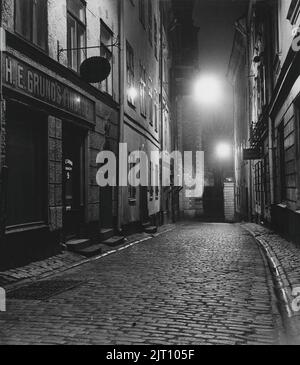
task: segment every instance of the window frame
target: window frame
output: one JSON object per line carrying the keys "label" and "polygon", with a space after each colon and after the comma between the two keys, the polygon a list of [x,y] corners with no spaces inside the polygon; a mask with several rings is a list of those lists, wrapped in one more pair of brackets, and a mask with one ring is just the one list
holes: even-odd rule
{"label": "window frame", "polygon": [[146,119],[147,117],[147,111],[146,92],[146,69],[140,61],[140,85],[139,89],[140,93],[140,112],[142,116]]}
{"label": "window frame", "polygon": [[128,92],[129,88],[135,88],[135,66],[134,51],[131,45],[127,40],[126,42],[126,74],[127,94],[127,101],[130,106],[134,108],[136,107],[135,99],[131,98]]}
{"label": "window frame", "polygon": [[[87,6],[86,1],[82,0],[76,0],[81,2],[84,8],[84,18],[85,18],[84,22],[68,8],[68,0],[66,9],[67,13],[67,40],[68,48],[79,48],[83,48],[83,49],[70,51],[69,49],[67,53],[68,67],[74,71],[78,73],[80,70],[80,65],[85,58],[86,60],[87,54],[87,49],[84,49],[87,45],[87,13],[86,15]],[[76,28],[76,47],[73,47],[70,39],[70,47],[69,46],[69,24],[68,24],[70,19],[74,21]],[[84,44],[82,47],[80,44],[80,39],[78,35],[78,27],[84,30]],[[77,65],[76,70],[71,62],[70,55],[72,58],[72,62],[73,64],[73,52],[77,54]],[[82,58],[82,54],[84,54],[84,58]]]}
{"label": "window frame", "polygon": [[[26,37],[27,36],[23,34],[17,30],[17,2],[22,1],[20,0],[14,0],[14,30],[17,35],[23,38],[23,39],[39,49],[39,50],[48,54],[49,52],[49,32],[48,11],[48,4],[47,0],[44,0],[46,4],[46,11],[45,28],[46,26],[44,37],[45,35],[45,48],[44,48],[40,45],[38,43],[34,42],[34,21],[33,23],[34,17],[34,4],[33,0],[31,0],[31,14],[30,31],[30,39]],[[39,30],[38,27],[37,30]]]}
{"label": "window frame", "polygon": [[[102,50],[104,50],[106,55],[107,53],[110,57],[109,61],[111,66],[111,72],[108,78],[104,80],[104,81],[100,83],[100,87],[101,91],[113,97],[114,91],[114,61],[114,55],[112,46],[107,45],[103,43],[102,34],[103,29],[108,33],[109,33],[111,37],[111,41],[113,42],[114,33],[113,32],[109,26],[102,20],[104,19],[100,19],[100,54],[102,57],[106,57],[102,54]],[[108,83],[110,79],[111,85],[111,94],[109,91]],[[105,88],[103,91],[103,84],[105,84]]]}

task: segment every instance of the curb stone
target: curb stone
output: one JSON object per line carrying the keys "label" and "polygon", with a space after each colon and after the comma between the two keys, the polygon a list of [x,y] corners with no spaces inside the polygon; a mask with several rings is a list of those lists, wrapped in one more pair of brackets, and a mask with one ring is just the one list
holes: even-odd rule
{"label": "curb stone", "polygon": [[286,342],[289,344],[300,344],[300,313],[293,310],[293,302],[295,298],[292,294],[293,288],[291,281],[280,259],[279,259],[268,241],[269,240],[275,237],[280,237],[271,231],[266,231],[266,233],[256,233],[246,224],[240,225],[252,236],[265,255],[269,263],[275,284],[275,288],[278,299],[279,309],[281,313],[286,332]]}

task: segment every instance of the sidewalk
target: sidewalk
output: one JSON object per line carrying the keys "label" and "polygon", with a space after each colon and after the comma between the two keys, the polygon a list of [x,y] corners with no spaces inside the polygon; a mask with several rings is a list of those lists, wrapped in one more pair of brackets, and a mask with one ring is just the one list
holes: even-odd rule
{"label": "sidewalk", "polygon": [[279,301],[280,308],[285,324],[287,332],[290,337],[287,341],[293,341],[300,345],[300,244],[298,247],[295,243],[288,241],[269,229],[253,223],[245,223],[240,225],[251,233],[264,251],[269,261],[270,266],[273,272],[275,282]]}
{"label": "sidewalk", "polygon": [[25,266],[5,271],[0,271],[0,286],[8,290],[24,282],[42,279],[86,263],[97,260],[110,254],[112,254],[138,243],[143,242],[159,235],[170,231],[171,230],[175,229],[175,224],[168,224],[158,228],[158,232],[154,235],[143,233],[137,233],[127,237],[122,245],[113,248],[103,245],[102,254],[88,259],[78,254],[67,251],[55,256],[48,258],[44,260],[31,263]]}

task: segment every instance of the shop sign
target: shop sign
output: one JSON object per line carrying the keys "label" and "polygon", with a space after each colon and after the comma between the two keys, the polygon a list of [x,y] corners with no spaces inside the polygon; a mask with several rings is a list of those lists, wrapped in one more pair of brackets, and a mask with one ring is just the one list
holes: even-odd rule
{"label": "shop sign", "polygon": [[49,104],[62,110],[89,121],[95,122],[95,103],[83,95],[66,85],[45,73],[40,71],[28,64],[9,55],[5,55],[3,65],[3,79],[4,85]]}
{"label": "shop sign", "polygon": [[243,152],[243,159],[244,161],[253,160],[257,160],[261,159],[261,150],[258,148],[252,148],[248,149],[244,149]]}

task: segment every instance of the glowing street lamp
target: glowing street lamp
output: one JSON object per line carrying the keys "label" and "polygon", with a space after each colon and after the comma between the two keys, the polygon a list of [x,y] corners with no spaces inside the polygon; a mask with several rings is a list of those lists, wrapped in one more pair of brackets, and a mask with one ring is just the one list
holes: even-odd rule
{"label": "glowing street lamp", "polygon": [[137,89],[133,86],[129,88],[127,92],[128,92],[128,96],[130,100],[134,101],[136,98],[138,94]]}
{"label": "glowing street lamp", "polygon": [[221,83],[215,76],[211,75],[203,75],[196,81],[194,89],[194,93],[196,100],[206,105],[212,105],[216,104],[220,101],[222,92],[222,87]]}
{"label": "glowing street lamp", "polygon": [[220,142],[216,147],[216,155],[218,159],[223,160],[227,160],[231,158],[232,156],[232,146],[228,143],[224,142]]}

